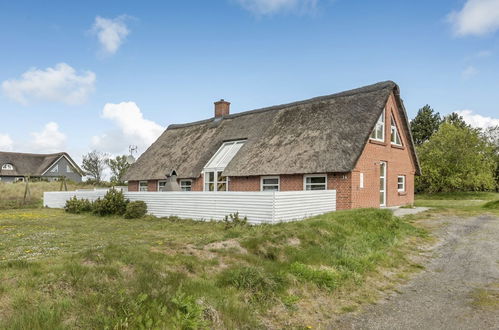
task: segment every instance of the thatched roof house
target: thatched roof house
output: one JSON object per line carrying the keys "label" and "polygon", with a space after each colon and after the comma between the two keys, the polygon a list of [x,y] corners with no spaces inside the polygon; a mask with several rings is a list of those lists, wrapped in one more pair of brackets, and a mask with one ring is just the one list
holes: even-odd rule
{"label": "thatched roof house", "polygon": [[50,154],[37,154],[27,153],[5,152],[0,152],[0,181],[5,182],[10,182],[20,180],[24,180],[25,177],[32,177],[45,178],[48,180],[56,179],[62,176],[77,182],[81,182],[83,172],[67,153],[63,152]]}
{"label": "thatched roof house", "polygon": [[[396,120],[398,129],[404,143],[399,150],[403,150],[412,173],[419,173],[420,169],[410,133],[409,124],[398,87],[394,82],[388,81],[356,89],[302,101],[229,115],[229,103],[222,100],[215,103],[215,117],[206,120],[180,125],[171,125],[142,155],[126,174],[132,191],[141,180],[143,189],[153,190],[158,188],[158,183],[153,181],[163,180],[174,170],[179,180],[191,180],[191,190],[212,190],[206,181],[216,187],[219,182],[226,183],[222,190],[249,190],[250,185],[240,186],[243,181],[260,180],[262,176],[279,176],[281,183],[286,176],[290,176],[324,173],[342,173],[346,175],[354,171],[370,140],[370,136],[377,125],[382,113],[386,114],[386,137],[390,136],[390,120]],[[226,160],[215,167],[215,171],[222,179],[203,178],[217,154]],[[388,116],[387,103],[394,114]],[[234,147],[227,145],[232,141],[238,141]],[[250,190],[259,190],[263,187],[259,186]],[[286,188],[280,183],[280,190]]]}

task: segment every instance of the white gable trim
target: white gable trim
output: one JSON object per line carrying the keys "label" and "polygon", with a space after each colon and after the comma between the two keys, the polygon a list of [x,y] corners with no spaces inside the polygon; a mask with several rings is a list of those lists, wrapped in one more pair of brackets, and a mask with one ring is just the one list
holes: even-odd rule
{"label": "white gable trim", "polygon": [[84,174],[80,172],[79,167],[69,158],[65,155],[64,154],[62,155],[48,166],[46,170],[41,174],[41,176],[45,175],[53,166],[63,158],[65,158],[71,165],[75,169],[77,173],[83,176]]}

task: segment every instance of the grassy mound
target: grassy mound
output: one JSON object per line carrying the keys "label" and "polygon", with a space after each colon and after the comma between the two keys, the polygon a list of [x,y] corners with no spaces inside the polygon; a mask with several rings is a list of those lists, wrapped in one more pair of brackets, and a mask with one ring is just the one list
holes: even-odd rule
{"label": "grassy mound", "polygon": [[259,226],[240,225],[227,228],[224,223],[202,222],[148,217],[131,221],[112,216],[104,219],[87,214],[66,214],[60,210],[41,209],[0,211],[0,232],[6,234],[0,246],[0,271],[2,278],[0,285],[0,328],[36,329],[41,328],[181,328],[185,329],[208,328],[224,328],[228,329],[325,326],[336,301],[335,293],[345,300],[345,292],[367,286],[366,280],[381,268],[389,269],[408,263],[405,257],[407,239],[426,235],[404,220],[394,217],[390,211],[373,209],[335,212],[299,222]]}
{"label": "grassy mound", "polygon": [[484,204],[483,207],[483,208],[490,209],[499,209],[499,200],[494,200],[496,201],[490,201]]}

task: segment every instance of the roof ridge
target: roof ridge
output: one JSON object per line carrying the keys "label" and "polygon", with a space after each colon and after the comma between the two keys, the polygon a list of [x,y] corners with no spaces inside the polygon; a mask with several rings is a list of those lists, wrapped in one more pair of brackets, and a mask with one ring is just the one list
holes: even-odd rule
{"label": "roof ridge", "polygon": [[[282,109],[283,108],[326,100],[339,97],[344,97],[364,93],[369,93],[381,89],[389,87],[397,87],[396,83],[390,80],[388,80],[356,88],[331,94],[311,98],[303,100],[290,102],[272,106],[245,111],[224,116],[220,119],[230,119],[251,114]],[[167,129],[183,128],[200,124],[213,122],[214,118],[212,118],[181,124],[170,124]]]}
{"label": "roof ridge", "polygon": [[30,153],[18,152],[0,151],[0,153],[5,154],[25,155],[36,156],[44,157],[58,155],[67,154],[66,152],[62,152],[45,154]]}

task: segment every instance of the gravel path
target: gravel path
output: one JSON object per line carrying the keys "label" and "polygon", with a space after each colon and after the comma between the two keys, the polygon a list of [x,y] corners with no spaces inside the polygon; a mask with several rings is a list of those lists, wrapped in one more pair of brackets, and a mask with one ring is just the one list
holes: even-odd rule
{"label": "gravel path", "polygon": [[441,239],[432,251],[432,257],[425,266],[425,270],[417,275],[395,293],[374,305],[369,305],[359,312],[345,315],[331,325],[330,329],[499,329],[499,307],[477,307],[473,302],[477,290],[482,289],[499,288],[499,218],[487,215],[483,215],[471,218],[449,218],[435,221],[435,234]]}

